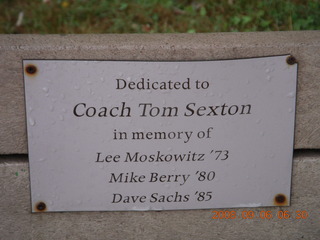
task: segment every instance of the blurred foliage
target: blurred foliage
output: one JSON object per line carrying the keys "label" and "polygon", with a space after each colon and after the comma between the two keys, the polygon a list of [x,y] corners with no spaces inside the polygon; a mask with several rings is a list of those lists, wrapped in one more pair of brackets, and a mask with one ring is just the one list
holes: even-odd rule
{"label": "blurred foliage", "polygon": [[228,0],[222,1],[200,0],[196,1],[184,0],[136,0],[130,1],[108,0],[31,0],[27,1],[19,0],[0,0],[0,33],[7,33],[171,33],[176,32],[180,33],[242,31],[272,31],[295,30],[320,30],[320,0],[311,0],[307,1],[299,0],[288,1],[274,0]]}

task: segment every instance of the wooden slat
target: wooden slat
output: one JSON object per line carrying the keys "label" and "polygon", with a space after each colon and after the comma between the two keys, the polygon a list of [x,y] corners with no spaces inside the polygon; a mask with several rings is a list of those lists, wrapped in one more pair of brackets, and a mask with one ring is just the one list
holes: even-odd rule
{"label": "wooden slat", "polygon": [[[59,239],[140,239],[144,240],[157,239],[173,240],[180,239],[188,240],[195,239],[237,239],[256,240],[275,239],[279,240],[296,239],[319,239],[320,205],[320,194],[318,185],[320,168],[320,158],[319,154],[300,154],[294,158],[293,165],[291,207],[245,208],[223,209],[215,209],[221,211],[236,211],[237,219],[212,219],[213,214],[211,209],[202,210],[131,212],[127,211],[121,212],[75,212],[53,213],[31,213],[29,178],[27,158],[17,160],[13,158],[0,158],[0,186],[1,190],[0,205],[0,239],[6,240],[13,239],[29,240],[48,239],[52,240]],[[254,211],[255,219],[243,219],[241,213],[245,211]],[[287,219],[277,217],[279,211],[290,213],[291,217]],[[305,219],[296,219],[303,210],[309,216]],[[267,211],[273,215],[271,219],[260,218]]]}
{"label": "wooden slat", "polygon": [[299,32],[276,32],[254,33],[176,34],[147,34],[97,35],[0,35],[0,154],[16,154],[27,153],[27,146],[22,66],[22,59],[81,59],[104,60],[209,60],[242,58],[290,54],[296,57],[299,63],[298,78],[298,91],[295,138],[295,149],[315,149],[320,148],[320,79],[320,31],[303,31]]}

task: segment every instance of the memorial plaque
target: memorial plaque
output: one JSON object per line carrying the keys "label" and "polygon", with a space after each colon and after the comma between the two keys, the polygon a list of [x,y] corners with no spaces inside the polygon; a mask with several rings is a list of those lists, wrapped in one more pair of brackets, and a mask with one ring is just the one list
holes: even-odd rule
{"label": "memorial plaque", "polygon": [[25,88],[32,205],[32,212],[56,211],[103,211],[226,208],[289,205],[291,181],[297,74],[297,65],[291,55],[259,58],[211,61],[192,61],[170,62],[57,60],[23,60]]}

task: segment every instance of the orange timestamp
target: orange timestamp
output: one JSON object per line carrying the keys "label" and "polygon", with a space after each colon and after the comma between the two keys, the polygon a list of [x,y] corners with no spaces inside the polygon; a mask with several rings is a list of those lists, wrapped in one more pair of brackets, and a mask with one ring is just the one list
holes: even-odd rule
{"label": "orange timestamp", "polygon": [[213,215],[212,214],[212,219],[258,219],[274,219],[272,218],[281,219],[306,219],[310,216],[309,215],[307,211],[283,211],[282,210],[273,212],[274,211],[254,211],[250,210],[246,211],[246,210],[239,212],[233,210],[229,211],[225,210],[226,211],[212,211]]}

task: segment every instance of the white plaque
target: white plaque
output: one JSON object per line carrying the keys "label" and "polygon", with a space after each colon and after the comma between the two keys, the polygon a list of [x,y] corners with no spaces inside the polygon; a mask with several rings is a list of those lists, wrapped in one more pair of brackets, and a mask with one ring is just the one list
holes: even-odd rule
{"label": "white plaque", "polygon": [[23,60],[24,70],[32,207],[32,211],[88,211],[155,210],[226,208],[289,205],[290,201],[291,173],[294,136],[297,66],[289,55],[259,58],[215,61],[152,62],[134,61],[33,60]]}

